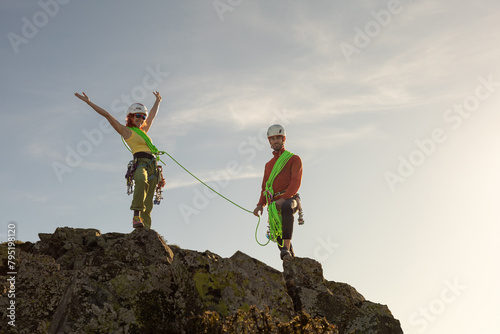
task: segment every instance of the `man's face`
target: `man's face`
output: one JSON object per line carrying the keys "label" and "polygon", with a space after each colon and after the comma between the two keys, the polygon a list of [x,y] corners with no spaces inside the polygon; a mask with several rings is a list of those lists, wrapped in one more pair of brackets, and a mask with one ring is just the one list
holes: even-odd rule
{"label": "man's face", "polygon": [[276,151],[280,151],[285,141],[283,136],[279,135],[275,136],[272,136],[268,138],[272,148]]}

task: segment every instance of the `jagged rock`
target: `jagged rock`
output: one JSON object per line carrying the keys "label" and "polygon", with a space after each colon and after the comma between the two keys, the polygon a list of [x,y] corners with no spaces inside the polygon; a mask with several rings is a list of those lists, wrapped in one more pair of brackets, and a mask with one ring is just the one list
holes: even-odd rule
{"label": "jagged rock", "polygon": [[[65,227],[56,229],[53,234],[40,234],[38,243],[16,243],[16,256],[15,327],[2,326],[1,333],[216,333],[224,332],[231,333],[249,332],[290,333],[379,333],[383,334],[402,333],[398,321],[393,318],[387,307],[366,301],[355,289],[345,284],[326,281],[323,277],[321,265],[312,259],[296,258],[284,263],[284,274],[238,251],[231,258],[223,258],[208,251],[202,253],[168,245],[155,231],[138,229],[129,234],[112,233],[102,234],[96,229],[77,229]],[[9,303],[7,277],[7,244],[0,244],[2,297],[0,301],[0,316],[4,325],[9,321],[7,310]]]}
{"label": "jagged rock", "polygon": [[322,267],[320,263],[314,260],[306,258],[294,258],[284,261],[284,276],[289,294],[292,298],[296,312],[304,311],[312,316],[325,317],[329,322],[337,325],[340,333],[351,334],[390,334],[403,333],[399,321],[394,318],[387,306],[373,303],[368,301],[352,287],[344,283],[338,283],[324,279]]}

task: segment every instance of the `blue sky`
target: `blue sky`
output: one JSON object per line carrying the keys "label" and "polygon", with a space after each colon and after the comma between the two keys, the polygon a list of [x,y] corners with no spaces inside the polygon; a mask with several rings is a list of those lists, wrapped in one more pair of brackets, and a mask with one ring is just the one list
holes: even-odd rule
{"label": "blue sky", "polygon": [[[303,159],[304,172],[301,190],[306,223],[294,229],[293,243],[297,255],[321,261],[326,279],[350,283],[369,300],[388,305],[407,333],[499,333],[498,281],[500,170],[498,125],[500,96],[499,40],[500,3],[490,0],[458,4],[449,0],[329,1],[254,1],[246,0],[194,1],[94,1],[45,0],[39,1],[5,1],[0,14],[2,74],[0,107],[5,125],[2,134],[1,200],[5,226],[0,235],[5,242],[8,222],[16,222],[18,240],[37,242],[39,233],[50,233],[60,226],[98,229],[106,232],[131,232],[131,215],[124,177],[130,155],[119,138],[94,111],[76,99],[72,93],[85,91],[92,100],[121,119],[130,102],[143,102],[150,109],[154,101],[153,90],[159,90],[164,100],[149,134],[159,148],[167,151],[188,169],[246,209],[253,210],[258,200],[264,165],[272,156],[263,131],[272,123],[282,123],[288,132],[286,147]],[[255,242],[256,217],[211,194],[166,156],[165,176],[167,183],[162,204],[153,210],[153,227],[172,244],[201,251],[208,249],[226,258],[240,250],[282,271],[276,245],[260,246]],[[256,236],[265,241],[265,216]]]}

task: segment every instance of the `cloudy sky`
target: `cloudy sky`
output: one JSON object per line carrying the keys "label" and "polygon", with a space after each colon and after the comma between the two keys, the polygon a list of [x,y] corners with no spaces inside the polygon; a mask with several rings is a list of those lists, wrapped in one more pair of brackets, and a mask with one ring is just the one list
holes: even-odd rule
{"label": "cloudy sky", "polygon": [[[15,221],[18,240],[36,242],[40,233],[51,233],[59,226],[98,229],[102,232],[131,232],[130,197],[126,196],[125,169],[131,157],[119,138],[93,110],[74,97],[73,93],[85,91],[92,100],[122,121],[128,104],[141,101],[151,109],[157,89],[163,98],[158,116],[149,133],[157,147],[167,151],[181,164],[236,203],[252,212],[258,200],[264,164],[272,155],[264,134],[268,126],[278,122],[287,128],[286,148],[302,157],[304,169],[301,191],[306,223],[294,229],[293,243],[297,255],[321,261],[326,279],[351,284],[369,300],[388,305],[406,333],[499,333],[498,281],[500,174],[500,114],[500,76],[498,42],[500,38],[500,3],[492,0],[473,2],[410,0],[266,1],[262,0],[170,1],[73,1],[67,0],[3,1],[0,16],[1,42],[0,53],[2,133],[1,200],[4,224],[0,240],[7,241],[7,224]],[[259,246],[254,237],[258,219],[207,190],[166,156],[164,201],[153,210],[153,228],[171,244],[200,251],[209,250],[227,258],[239,250],[282,271],[276,245]],[[266,215],[257,231],[258,242],[265,242]]]}

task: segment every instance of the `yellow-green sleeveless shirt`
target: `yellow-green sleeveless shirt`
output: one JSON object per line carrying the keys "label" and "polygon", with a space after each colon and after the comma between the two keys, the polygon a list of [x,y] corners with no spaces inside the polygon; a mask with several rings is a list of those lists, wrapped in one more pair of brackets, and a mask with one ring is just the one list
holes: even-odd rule
{"label": "yellow-green sleeveless shirt", "polygon": [[136,133],[134,131],[130,131],[132,132],[132,136],[125,140],[127,144],[130,148],[132,150],[132,154],[134,154],[138,152],[146,152],[151,153],[151,151],[146,143],[146,141]]}

